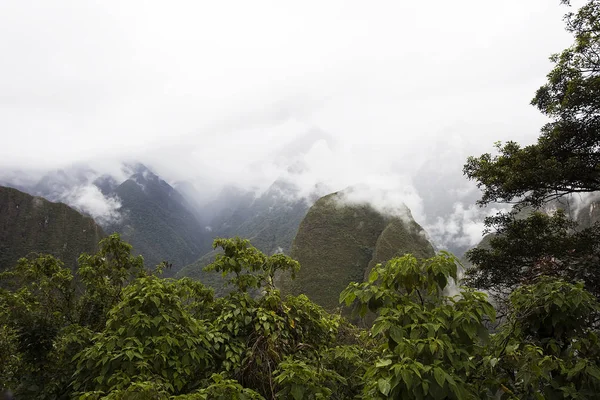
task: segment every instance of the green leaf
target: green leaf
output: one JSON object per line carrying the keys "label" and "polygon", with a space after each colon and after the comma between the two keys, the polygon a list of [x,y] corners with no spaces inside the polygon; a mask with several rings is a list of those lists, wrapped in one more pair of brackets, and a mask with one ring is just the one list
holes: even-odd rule
{"label": "green leaf", "polygon": [[369,283],[373,283],[377,280],[379,275],[377,269],[375,268],[373,268],[369,275]]}
{"label": "green leaf", "polygon": [[585,367],[587,363],[585,359],[580,359],[577,363],[573,369],[569,370],[567,377],[570,379],[571,378],[585,368]]}
{"label": "green leaf", "polygon": [[389,330],[389,334],[392,340],[396,343],[400,343],[403,339],[404,334],[404,330],[396,325],[392,325]]}
{"label": "green leaf", "polygon": [[600,369],[593,365],[589,365],[586,369],[586,373],[592,376],[598,380],[599,382],[600,380]]}
{"label": "green leaf", "polygon": [[413,375],[411,371],[406,369],[405,369],[401,371],[401,375],[403,380],[408,388],[411,388],[413,383]]}
{"label": "green leaf", "polygon": [[437,367],[435,367],[434,370],[434,377],[439,386],[442,387],[444,386],[445,378],[445,373],[441,368]]}
{"label": "green leaf", "polygon": [[299,385],[297,384],[293,384],[291,389],[291,393],[294,399],[295,400],[302,400],[304,396],[305,390],[304,386]]}
{"label": "green leaf", "polygon": [[386,360],[379,361],[374,365],[378,368],[381,368],[389,365],[393,362],[389,359],[384,359]]}
{"label": "green leaf", "polygon": [[385,396],[387,396],[389,393],[391,389],[391,386],[389,378],[387,379],[383,379],[383,378],[378,380],[378,388],[381,393]]}

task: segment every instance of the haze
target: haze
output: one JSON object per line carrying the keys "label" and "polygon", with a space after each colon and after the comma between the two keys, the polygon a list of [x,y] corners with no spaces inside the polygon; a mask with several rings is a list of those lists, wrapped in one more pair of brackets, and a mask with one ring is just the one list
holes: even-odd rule
{"label": "haze", "polygon": [[49,170],[84,162],[112,171],[120,160],[140,160],[171,182],[187,179],[208,190],[227,184],[263,188],[282,176],[296,182],[306,193],[320,183],[335,191],[356,184],[366,185],[366,196],[381,204],[404,202],[440,245],[451,240],[474,244],[481,236],[481,211],[472,206],[477,194],[460,173],[466,157],[491,150],[493,141],[513,139],[527,144],[536,138],[545,119],[528,103],[551,69],[548,57],[571,43],[561,18],[567,10],[558,0],[460,1],[295,1],[39,1],[5,0],[0,3],[0,119],[2,136],[0,166],[5,174],[15,170]]}

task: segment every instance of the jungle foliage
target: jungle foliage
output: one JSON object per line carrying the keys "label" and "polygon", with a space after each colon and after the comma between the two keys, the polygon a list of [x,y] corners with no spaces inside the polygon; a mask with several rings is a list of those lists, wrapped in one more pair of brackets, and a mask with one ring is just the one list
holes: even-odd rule
{"label": "jungle foliage", "polygon": [[[468,255],[469,260],[476,267],[467,272],[468,282],[475,287],[488,290],[504,298],[520,284],[527,283],[540,274],[558,276],[572,283],[581,282],[600,299],[600,255],[599,250],[600,224],[580,228],[566,217],[573,210],[573,214],[589,212],[584,210],[572,209],[558,202],[583,193],[593,196],[600,188],[600,0],[587,0],[581,8],[565,16],[566,29],[574,38],[573,45],[551,57],[554,67],[547,76],[547,82],[538,89],[531,103],[551,120],[542,129],[536,143],[524,147],[513,141],[496,144],[496,154],[489,153],[469,158],[464,168],[465,175],[476,182],[482,191],[481,206],[496,202],[516,205],[511,212],[487,218],[487,227],[499,233],[489,241],[489,248],[474,249]],[[547,208],[567,208],[566,213],[547,213]],[[532,208],[537,211],[524,218],[523,213]],[[564,4],[570,5],[568,0],[562,0]]]}
{"label": "jungle foliage", "polygon": [[600,349],[597,326],[600,304],[580,285],[547,276],[512,293],[510,313],[494,330],[495,311],[485,294],[466,288],[454,288],[459,264],[448,252],[421,261],[408,254],[373,268],[366,282],[350,284],[340,295],[340,301],[364,316],[368,310],[377,316],[371,329],[360,329],[347,322],[339,313],[329,314],[302,295],[283,298],[273,284],[275,273],[297,273],[299,264],[285,255],[266,256],[241,238],[215,240],[223,252],[209,268],[224,275],[236,289],[224,297],[216,298],[212,290],[196,280],[161,278],[161,267],[148,271],[141,258],[131,256],[131,247],[115,233],[102,241],[98,254],[80,256],[80,269],[74,274],[51,255],[21,260],[13,269],[1,274],[0,309],[0,382],[20,399],[323,399],[382,398],[447,399],[586,398],[600,389]]}

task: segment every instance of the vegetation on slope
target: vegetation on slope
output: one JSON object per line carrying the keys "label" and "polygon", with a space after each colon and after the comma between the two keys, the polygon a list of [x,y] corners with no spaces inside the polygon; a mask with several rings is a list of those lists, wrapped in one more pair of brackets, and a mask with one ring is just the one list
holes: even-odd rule
{"label": "vegetation on slope", "polygon": [[141,171],[133,175],[115,189],[113,193],[120,199],[122,206],[123,219],[117,224],[107,227],[109,231],[119,232],[133,245],[134,251],[144,256],[145,262],[149,265],[157,265],[163,261],[167,261],[173,265],[173,270],[167,273],[174,273],[180,268],[195,260],[198,256],[204,253],[210,246],[209,239],[207,234],[188,206],[184,198],[169,185],[144,167]]}
{"label": "vegetation on slope", "polygon": [[[360,282],[377,263],[386,261],[396,256],[411,253],[421,257],[431,257],[435,251],[425,237],[421,227],[413,221],[407,222],[400,218],[383,215],[368,204],[354,205],[343,202],[344,191],[322,197],[310,209],[300,226],[292,247],[291,256],[299,261],[303,267],[295,280],[281,279],[280,285],[284,293],[299,294],[303,293],[320,305],[329,310],[338,307],[337,294],[351,282]],[[411,218],[408,212],[406,218]]]}
{"label": "vegetation on slope", "polygon": [[[298,198],[295,187],[282,181],[276,181],[267,191],[257,198],[250,194],[229,189],[224,192],[222,200],[226,200],[233,205],[217,213],[210,224],[212,230],[207,234],[212,237],[230,237],[237,236],[247,238],[252,241],[254,246],[267,254],[282,253],[289,254],[292,243],[301,221],[308,209],[308,205],[304,198]],[[225,288],[224,280],[214,274],[206,273],[203,269],[214,261],[218,251],[212,249],[192,263],[184,267],[177,273],[177,277],[189,277],[200,281],[214,288],[217,295],[221,295],[228,292],[232,288]]]}
{"label": "vegetation on slope", "polygon": [[547,277],[517,290],[511,295],[511,310],[498,330],[491,333],[487,327],[496,314],[483,293],[463,288],[457,297],[446,297],[443,292],[450,279],[456,279],[457,261],[448,253],[420,261],[409,254],[373,268],[366,283],[351,283],[341,294],[339,299],[349,305],[356,302],[360,314],[369,310],[378,316],[369,331],[354,327],[338,315],[327,313],[303,295],[283,298],[273,284],[275,273],[298,273],[299,263],[282,254],[267,256],[242,239],[219,239],[214,243],[224,251],[210,268],[225,274],[236,290],[222,298],[215,298],[211,289],[189,279],[161,279],[159,270],[145,270],[142,258],[131,256],[131,247],[113,234],[102,241],[98,254],[80,256],[80,269],[74,274],[51,255],[21,260],[16,267],[0,275],[0,390],[10,388],[19,399],[296,399],[443,399],[592,398],[600,388],[599,344],[597,327],[593,322],[600,312],[600,304],[581,287]]}
{"label": "vegetation on slope", "polygon": [[47,253],[64,260],[67,266],[75,268],[77,259],[81,252],[95,252],[99,241],[104,235],[103,230],[89,217],[83,215],[63,203],[53,203],[39,197],[35,197],[12,188],[0,187],[0,271],[13,267],[20,258],[26,256],[30,253]]}

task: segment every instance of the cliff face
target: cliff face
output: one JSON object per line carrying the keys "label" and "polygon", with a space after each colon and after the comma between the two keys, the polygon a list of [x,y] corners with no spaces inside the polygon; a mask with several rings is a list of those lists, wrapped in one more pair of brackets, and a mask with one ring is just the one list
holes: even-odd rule
{"label": "cliff face", "polygon": [[297,294],[304,293],[317,303],[330,310],[337,307],[340,292],[351,282],[361,282],[373,266],[399,255],[411,253],[418,257],[431,257],[435,251],[427,240],[421,227],[413,220],[408,210],[404,218],[386,216],[367,204],[343,204],[343,193],[334,193],[319,199],[310,209],[301,223],[297,234],[292,245],[291,256],[300,262],[301,269],[295,281],[284,279],[280,281],[280,286],[285,293]]}
{"label": "cliff face", "polygon": [[103,231],[94,221],[91,217],[84,216],[77,211],[62,203],[53,203],[42,198],[33,196],[12,188],[0,187],[0,272],[14,265],[19,258],[24,257],[33,252],[51,254],[63,261],[65,265],[75,269],[77,265],[77,259],[82,252],[93,253],[97,251],[98,243],[105,235]]}

